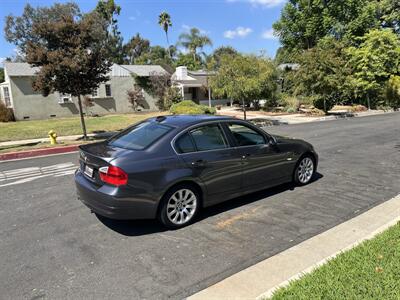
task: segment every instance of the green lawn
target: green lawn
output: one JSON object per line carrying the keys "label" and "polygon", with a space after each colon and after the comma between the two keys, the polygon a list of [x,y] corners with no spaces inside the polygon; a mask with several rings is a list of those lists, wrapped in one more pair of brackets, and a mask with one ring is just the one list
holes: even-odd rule
{"label": "green lawn", "polygon": [[[82,134],[79,116],[70,118],[60,118],[44,120],[20,121],[16,122],[0,123],[0,142],[5,141],[29,139],[47,137],[48,131],[55,130],[59,136],[74,135]],[[161,114],[156,112],[154,113],[120,114],[121,115],[110,115],[99,117],[89,117],[85,118],[88,133],[92,133],[98,131],[115,131],[126,127],[136,122],[153,116]]]}
{"label": "green lawn", "polygon": [[300,279],[291,283],[288,287],[278,290],[272,298],[273,300],[284,299],[378,299],[400,299],[400,222],[373,239],[365,242],[351,250],[343,253],[311,273],[306,275]]}

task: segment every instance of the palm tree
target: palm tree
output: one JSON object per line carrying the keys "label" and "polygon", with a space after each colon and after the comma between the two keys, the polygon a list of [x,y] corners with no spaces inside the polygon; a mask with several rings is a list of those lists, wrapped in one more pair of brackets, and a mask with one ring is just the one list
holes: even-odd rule
{"label": "palm tree", "polygon": [[205,46],[212,46],[212,42],[210,38],[206,35],[205,34],[201,34],[200,30],[196,28],[191,28],[189,33],[184,33],[180,34],[178,44],[181,45],[188,50],[193,56],[194,61],[196,61],[197,51],[198,48],[201,49]]}
{"label": "palm tree", "polygon": [[162,12],[159,16],[159,20],[158,23],[163,29],[166,35],[167,43],[167,47],[170,58],[171,56],[169,43],[168,34],[168,30],[172,25],[171,19],[170,15],[166,12]]}

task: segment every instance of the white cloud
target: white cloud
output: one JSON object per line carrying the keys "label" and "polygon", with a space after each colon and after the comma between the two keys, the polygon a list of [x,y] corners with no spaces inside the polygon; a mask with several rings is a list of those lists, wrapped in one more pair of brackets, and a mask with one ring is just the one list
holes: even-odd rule
{"label": "white cloud", "polygon": [[268,29],[264,31],[263,32],[261,36],[263,39],[277,39],[277,38],[274,34],[274,30],[272,29]]}
{"label": "white cloud", "polygon": [[228,30],[224,32],[224,37],[229,39],[233,39],[237,37],[239,37],[243,38],[250,34],[253,30],[252,29],[247,27],[247,28],[240,26],[233,30]]}
{"label": "white cloud", "polygon": [[137,20],[140,15],[141,17],[141,12],[139,10],[135,10],[135,14],[130,16],[129,17],[128,19],[132,21],[133,21]]}
{"label": "white cloud", "polygon": [[277,6],[285,2],[287,0],[227,0],[227,2],[246,2],[250,3],[255,6],[261,6],[267,8],[269,8]]}

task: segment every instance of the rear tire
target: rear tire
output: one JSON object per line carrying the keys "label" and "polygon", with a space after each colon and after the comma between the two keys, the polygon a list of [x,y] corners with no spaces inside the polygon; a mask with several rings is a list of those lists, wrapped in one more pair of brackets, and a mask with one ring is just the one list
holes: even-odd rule
{"label": "rear tire", "polygon": [[299,160],[294,171],[294,182],[298,185],[306,185],[311,182],[314,176],[316,171],[315,160],[310,154],[305,154],[307,155],[302,156]]}
{"label": "rear tire", "polygon": [[182,184],[171,188],[162,198],[158,215],[158,220],[166,227],[172,229],[176,229],[181,228],[188,225],[193,221],[199,210],[200,206],[200,195],[196,188],[189,184]]}

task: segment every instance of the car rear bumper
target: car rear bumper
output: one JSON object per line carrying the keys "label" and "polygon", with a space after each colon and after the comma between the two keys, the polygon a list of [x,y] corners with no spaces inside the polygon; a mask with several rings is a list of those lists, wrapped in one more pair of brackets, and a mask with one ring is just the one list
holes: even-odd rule
{"label": "car rear bumper", "polygon": [[78,169],[75,174],[75,182],[77,190],[77,198],[95,213],[102,216],[112,219],[128,220],[131,219],[152,219],[156,217],[157,207],[156,203],[151,201],[136,199],[137,198],[118,197],[116,191],[117,188],[109,186],[98,187],[88,180],[82,172]]}

